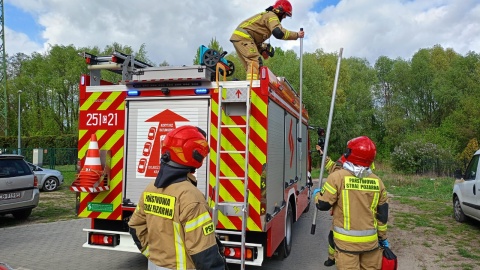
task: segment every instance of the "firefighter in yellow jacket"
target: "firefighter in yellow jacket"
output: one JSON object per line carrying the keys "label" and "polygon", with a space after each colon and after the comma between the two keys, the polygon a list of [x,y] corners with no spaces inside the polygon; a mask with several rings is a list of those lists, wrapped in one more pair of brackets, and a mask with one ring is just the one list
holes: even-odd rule
{"label": "firefighter in yellow jacket", "polygon": [[344,156],[346,160],[341,170],[336,171],[329,175],[321,191],[315,194],[316,205],[319,210],[326,211],[333,207],[333,236],[335,244],[335,258],[337,269],[381,269],[382,253],[378,246],[389,246],[386,233],[388,216],[387,192],[383,183],[379,177],[372,173],[370,167],[376,155],[376,146],[366,135],[350,140],[347,144],[347,150]]}
{"label": "firefighter in yellow jacket", "polygon": [[190,173],[200,166],[210,150],[205,138],[205,134],[201,129],[191,126],[182,126],[171,131],[167,134],[163,142],[160,169],[156,179],[147,186],[140,198],[138,205],[129,222],[130,231],[137,245],[141,251],[148,259],[148,270],[155,270],[180,269],[225,270],[225,263],[217,245],[214,231],[214,227],[206,200],[200,190],[196,188],[196,178]]}
{"label": "firefighter in yellow jacket", "polygon": [[[333,236],[333,225],[332,223],[332,227],[328,235],[328,257],[326,261],[324,262],[324,266],[330,267],[331,266],[335,265],[335,248]],[[329,157],[327,156],[325,160],[325,169],[329,172],[327,173],[331,174],[336,171],[342,169],[344,161],[345,162],[346,161],[344,155],[340,155],[342,156],[335,162]],[[316,145],[316,149],[322,157],[323,153],[322,148],[318,145]],[[315,189],[312,194],[315,194],[321,190]],[[331,215],[333,215],[333,211],[331,211]]]}
{"label": "firefighter in yellow jacket", "polygon": [[247,76],[247,80],[252,79],[258,79],[259,68],[261,59],[261,54],[264,60],[274,56],[274,50],[271,45],[264,42],[273,35],[275,38],[283,40],[294,40],[305,37],[303,31],[296,32],[287,30],[282,27],[281,22],[284,18],[292,16],[292,6],[290,2],[286,0],[277,0],[274,5],[266,9],[266,11],[255,15],[242,22],[234,31],[230,39],[240,59],[246,70]]}

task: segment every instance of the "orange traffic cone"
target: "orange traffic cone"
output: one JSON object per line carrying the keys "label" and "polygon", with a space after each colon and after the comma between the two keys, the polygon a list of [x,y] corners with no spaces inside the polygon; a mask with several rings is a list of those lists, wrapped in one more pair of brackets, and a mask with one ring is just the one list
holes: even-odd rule
{"label": "orange traffic cone", "polygon": [[100,158],[100,153],[96,136],[95,134],[92,134],[88,150],[87,150],[85,162],[83,168],[77,176],[76,180],[72,183],[72,187],[96,188],[103,185],[103,181],[99,181],[102,179],[103,171]]}
{"label": "orange traffic cone", "polygon": [[95,134],[92,134],[88,150],[87,151],[86,157],[84,165],[83,170],[90,171],[103,171],[101,164],[99,147],[98,146],[98,142]]}

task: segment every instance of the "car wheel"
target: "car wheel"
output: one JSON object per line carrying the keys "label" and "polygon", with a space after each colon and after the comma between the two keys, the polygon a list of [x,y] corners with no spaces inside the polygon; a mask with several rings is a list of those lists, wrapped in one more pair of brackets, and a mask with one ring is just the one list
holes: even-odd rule
{"label": "car wheel", "polygon": [[457,196],[456,197],[455,195],[453,204],[454,214],[455,220],[459,222],[464,222],[466,218],[466,217],[461,207],[461,206],[460,202]]}
{"label": "car wheel", "polygon": [[26,220],[30,215],[32,211],[31,207],[30,209],[19,210],[17,211],[12,212],[12,216],[13,215],[15,219],[22,220]]}
{"label": "car wheel", "polygon": [[292,247],[292,237],[293,215],[293,211],[290,203],[288,203],[287,214],[286,218],[285,231],[285,237],[278,248],[276,258],[282,260],[290,255]]}
{"label": "car wheel", "polygon": [[53,191],[57,189],[59,185],[58,181],[59,180],[54,177],[48,177],[44,182],[42,189],[45,191],[49,192]]}

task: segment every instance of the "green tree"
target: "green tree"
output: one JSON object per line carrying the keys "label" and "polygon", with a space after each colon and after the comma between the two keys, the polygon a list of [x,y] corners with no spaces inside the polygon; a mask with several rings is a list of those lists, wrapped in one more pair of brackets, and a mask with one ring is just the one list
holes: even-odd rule
{"label": "green tree", "polygon": [[464,169],[465,168],[475,152],[478,150],[479,150],[479,144],[477,139],[475,138],[474,138],[470,140],[465,148],[459,155],[459,162],[464,165]]}

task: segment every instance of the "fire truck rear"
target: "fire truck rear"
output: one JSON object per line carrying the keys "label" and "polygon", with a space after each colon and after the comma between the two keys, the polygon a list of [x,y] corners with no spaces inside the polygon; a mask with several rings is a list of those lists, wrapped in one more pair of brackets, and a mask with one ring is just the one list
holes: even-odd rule
{"label": "fire truck rear", "polygon": [[[247,81],[226,81],[222,74],[231,75],[226,65],[220,61],[214,66],[199,65],[176,67],[154,67],[119,52],[106,56],[97,56],[84,53],[91,74],[80,77],[80,103],[78,153],[80,172],[70,189],[77,193],[77,216],[91,219],[91,227],[84,229],[88,236],[83,247],[135,252],[139,252],[129,233],[127,223],[146,185],[155,178],[159,170],[161,147],[161,141],[170,130],[183,125],[195,125],[206,131],[210,147],[210,154],[196,174],[199,188],[205,195],[212,210],[216,233],[224,245],[227,262],[245,265],[261,265],[264,259],[272,256],[287,257],[292,249],[292,225],[309,209],[311,180],[307,176],[310,169],[309,159],[308,114],[302,105],[299,96],[285,78],[275,76],[267,67],[261,67],[259,80]],[[123,75],[121,81],[115,84],[101,79],[101,70],[109,70]]]}

